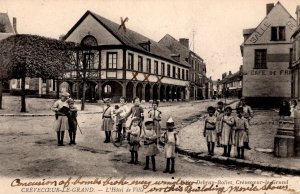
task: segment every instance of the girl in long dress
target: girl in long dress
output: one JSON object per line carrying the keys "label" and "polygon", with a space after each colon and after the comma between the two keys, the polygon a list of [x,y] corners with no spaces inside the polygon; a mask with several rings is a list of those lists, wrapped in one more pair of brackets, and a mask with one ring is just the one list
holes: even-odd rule
{"label": "girl in long dress", "polygon": [[224,148],[224,153],[221,155],[224,156],[230,157],[230,155],[231,149],[233,144],[234,146],[234,132],[233,128],[235,121],[234,117],[232,115],[231,117],[232,108],[230,107],[226,107],[224,111],[225,111],[225,114],[222,119],[222,128],[221,143]]}

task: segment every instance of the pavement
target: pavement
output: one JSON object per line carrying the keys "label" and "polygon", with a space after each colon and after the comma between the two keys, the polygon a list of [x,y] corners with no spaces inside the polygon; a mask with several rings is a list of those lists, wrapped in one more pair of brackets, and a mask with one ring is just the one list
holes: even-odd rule
{"label": "pavement", "polygon": [[[204,101],[182,102],[172,102],[160,103],[160,108],[163,113],[162,118],[162,128],[170,115],[175,121],[180,132],[180,142],[179,153],[188,160],[194,161],[205,161],[229,167],[246,168],[246,170],[252,171],[258,174],[264,174],[273,175],[269,171],[281,174],[287,174],[300,175],[300,158],[280,158],[274,157],[273,151],[274,139],[277,130],[279,117],[276,115],[279,114],[271,110],[255,110],[255,116],[251,122],[250,135],[250,145],[253,149],[245,152],[246,159],[244,160],[234,158],[235,152],[233,147],[231,158],[221,156],[222,152],[222,148],[215,148],[215,156],[211,156],[207,155],[206,141],[202,134],[205,111],[208,106],[216,105],[217,101],[211,100]],[[51,99],[27,99],[29,113],[19,113],[16,106],[19,102],[13,98],[5,99],[3,104],[5,109],[0,111],[0,116],[4,118],[12,117],[27,117],[53,116],[50,107],[55,100]],[[101,114],[103,110],[103,105],[99,104],[87,104],[85,111],[79,111],[79,122],[82,128],[89,130],[100,127],[96,124],[90,124],[90,119],[87,123],[87,118],[98,118],[97,114]],[[233,107],[235,107],[236,99],[231,99],[226,101]],[[146,109],[151,106],[148,102],[141,105]],[[40,142],[38,140],[36,144],[45,144],[49,142]],[[8,130],[13,128],[7,124]],[[31,128],[35,127],[33,121]],[[41,104],[45,107],[40,108]],[[80,121],[81,117],[85,119]],[[91,115],[96,114],[95,117]],[[88,148],[89,151],[94,152]],[[23,120],[21,118],[17,120]],[[24,122],[27,120],[24,118]]]}

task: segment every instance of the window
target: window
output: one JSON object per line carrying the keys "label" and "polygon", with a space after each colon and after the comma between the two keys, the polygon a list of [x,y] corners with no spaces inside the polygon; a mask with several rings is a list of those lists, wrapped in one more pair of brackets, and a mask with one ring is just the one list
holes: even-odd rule
{"label": "window", "polygon": [[158,61],[154,61],[154,74],[158,74]]}
{"label": "window", "polygon": [[165,63],[161,63],[161,75],[163,75],[164,77],[165,73]]}
{"label": "window", "polygon": [[293,48],[290,48],[290,59],[289,63],[290,67],[291,67],[293,60]]}
{"label": "window", "polygon": [[186,70],[186,80],[188,80],[189,79],[188,70]]}
{"label": "window", "polygon": [[265,49],[255,49],[255,60],[254,69],[267,69],[266,58],[267,50]]}
{"label": "window", "polygon": [[151,73],[151,59],[148,59],[147,57],[147,70],[145,70],[149,73]]}
{"label": "window", "polygon": [[278,26],[276,27],[271,27],[271,41],[284,41],[285,39],[285,27],[283,26]]}
{"label": "window", "polygon": [[133,70],[134,69],[133,64],[134,58],[133,54],[128,54],[128,68],[129,70]]}
{"label": "window", "polygon": [[117,67],[117,53],[107,53],[107,60],[108,58],[107,63],[107,68],[110,69],[116,69]]}
{"label": "window", "polygon": [[181,77],[181,73],[180,75],[181,72],[179,67],[178,70],[178,75],[177,76],[179,80]]}
{"label": "window", "polygon": [[177,67],[173,66],[172,73],[172,77],[175,78],[176,78],[176,68]]}
{"label": "window", "polygon": [[89,69],[95,69],[94,64],[94,54],[92,53],[84,53],[84,64],[86,64],[86,68]]}
{"label": "window", "polygon": [[182,69],[182,77],[183,81],[185,78],[184,73],[184,69]]}
{"label": "window", "polygon": [[53,85],[52,90],[55,91],[56,89],[56,80],[53,80],[53,84],[52,87]]}
{"label": "window", "polygon": [[167,68],[167,76],[169,76],[169,78],[171,74],[170,71],[170,65],[168,63]]}
{"label": "window", "polygon": [[138,71],[141,71],[142,73],[143,69],[143,58],[140,56],[138,56]]}

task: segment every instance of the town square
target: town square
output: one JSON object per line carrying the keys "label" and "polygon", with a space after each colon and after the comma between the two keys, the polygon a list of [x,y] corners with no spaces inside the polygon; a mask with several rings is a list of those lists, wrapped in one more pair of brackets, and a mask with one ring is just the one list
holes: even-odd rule
{"label": "town square", "polygon": [[237,192],[258,193],[298,193],[300,188],[298,184],[300,172],[300,110],[299,106],[300,20],[300,2],[284,0],[275,2],[264,0],[229,0],[219,1],[215,0],[167,1],[161,2],[149,0],[138,2],[132,0],[118,1],[75,0],[59,1],[43,0],[17,1],[0,0],[0,184],[8,193],[49,192],[88,193],[116,193],[135,192],[142,193],[181,192],[186,193],[203,192],[223,194]]}

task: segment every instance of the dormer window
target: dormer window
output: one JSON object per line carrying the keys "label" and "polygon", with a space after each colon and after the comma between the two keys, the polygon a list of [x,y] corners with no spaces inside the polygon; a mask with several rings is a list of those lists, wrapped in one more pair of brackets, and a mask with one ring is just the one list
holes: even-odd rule
{"label": "dormer window", "polygon": [[149,52],[150,52],[150,45],[151,43],[149,39],[148,41],[144,41],[138,44],[142,47],[142,48]]}
{"label": "dormer window", "polygon": [[171,54],[171,56],[175,61],[179,62],[180,60],[180,54]]}

